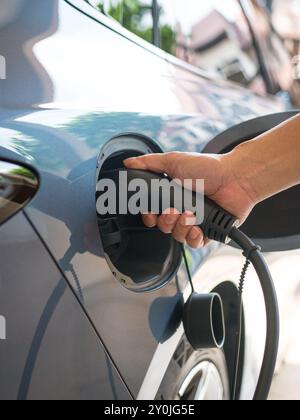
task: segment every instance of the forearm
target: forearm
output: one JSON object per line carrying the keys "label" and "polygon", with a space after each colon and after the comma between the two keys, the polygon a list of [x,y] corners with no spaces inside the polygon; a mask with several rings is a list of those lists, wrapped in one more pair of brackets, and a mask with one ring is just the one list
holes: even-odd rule
{"label": "forearm", "polygon": [[240,145],[231,153],[228,156],[233,166],[234,175],[256,204],[278,193],[300,183],[300,115],[285,123],[254,140],[249,141]]}

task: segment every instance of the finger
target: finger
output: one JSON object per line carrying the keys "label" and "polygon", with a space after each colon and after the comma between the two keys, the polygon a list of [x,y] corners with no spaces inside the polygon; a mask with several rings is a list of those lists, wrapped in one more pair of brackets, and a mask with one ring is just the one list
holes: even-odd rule
{"label": "finger", "polygon": [[211,240],[204,237],[204,247],[205,247],[211,243]]}
{"label": "finger", "polygon": [[178,242],[182,243],[186,243],[186,240],[190,232],[193,228],[193,227],[196,223],[196,218],[194,214],[190,212],[185,212],[179,219],[173,231],[173,236]]}
{"label": "finger", "polygon": [[174,209],[169,209],[164,212],[164,214],[159,217],[158,222],[158,226],[160,230],[164,233],[168,234],[172,233],[180,217],[180,213],[178,210]]}
{"label": "finger", "polygon": [[200,248],[205,246],[205,241],[203,233],[201,229],[195,226],[190,231],[187,237],[187,243],[191,248],[196,249]]}
{"label": "finger", "polygon": [[146,214],[142,216],[142,218],[144,223],[147,227],[152,228],[156,226],[157,226],[158,221],[158,217],[156,215],[152,214]]}
{"label": "finger", "polygon": [[171,175],[170,170],[170,154],[166,153],[162,154],[153,154],[141,156],[142,157],[131,158],[124,161],[125,166],[129,169],[149,170],[158,173],[167,173]]}

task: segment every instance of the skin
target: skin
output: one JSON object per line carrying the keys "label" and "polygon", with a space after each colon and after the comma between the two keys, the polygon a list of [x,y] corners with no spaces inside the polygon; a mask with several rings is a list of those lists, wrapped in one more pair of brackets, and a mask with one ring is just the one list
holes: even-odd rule
{"label": "skin", "polygon": [[[253,140],[244,143],[235,148],[232,152],[224,155],[173,153],[150,155],[129,159],[124,162],[127,168],[134,169],[148,170],[159,173],[166,173],[174,179],[205,179],[205,194],[225,209],[240,219],[241,224],[245,221],[255,206],[260,202],[276,194],[293,186],[300,184],[300,115],[274,129]],[[204,247],[208,243],[200,228],[195,226],[195,219],[191,213],[180,214],[175,209],[170,209],[163,215],[159,217],[152,214],[143,216],[145,225],[149,227],[158,226],[161,231],[167,234],[171,234],[179,243],[186,243],[193,248]]]}

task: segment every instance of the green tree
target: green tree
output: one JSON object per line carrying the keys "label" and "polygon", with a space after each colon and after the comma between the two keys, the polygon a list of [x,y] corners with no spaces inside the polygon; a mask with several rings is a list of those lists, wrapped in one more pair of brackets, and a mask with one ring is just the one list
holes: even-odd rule
{"label": "green tree", "polygon": [[12,169],[11,174],[23,177],[23,178],[28,179],[35,181],[37,181],[37,176],[30,170],[26,168],[17,168],[13,170]]}
{"label": "green tree", "polygon": [[167,24],[165,24],[161,26],[161,48],[168,53],[175,55],[176,55],[176,34],[172,27]]}
{"label": "green tree", "polygon": [[[125,0],[117,2],[110,0],[99,2],[97,6],[100,11],[109,15],[118,21],[127,29],[141,38],[151,43],[153,39],[152,10],[152,2],[147,4],[140,0]],[[175,32],[171,26],[167,24],[165,24],[160,27],[161,43],[161,48],[168,53],[175,54],[176,36]],[[164,11],[160,7],[160,15],[163,15]]]}
{"label": "green tree", "polygon": [[127,29],[133,33],[149,42],[152,42],[152,26],[149,26],[149,23],[144,23],[144,19],[147,18],[147,15],[152,16],[152,6],[144,3],[138,0],[127,0],[123,1],[115,2],[111,0],[106,2],[103,1],[99,2],[97,6],[100,11],[109,15],[118,21]]}

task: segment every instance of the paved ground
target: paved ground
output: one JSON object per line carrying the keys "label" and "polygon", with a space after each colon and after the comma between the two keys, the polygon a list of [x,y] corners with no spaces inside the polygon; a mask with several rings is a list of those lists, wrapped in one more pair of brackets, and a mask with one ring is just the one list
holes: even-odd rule
{"label": "paved ground", "polygon": [[284,367],[282,371],[275,379],[272,390],[270,398],[272,400],[300,400],[300,364],[295,365],[287,363]]}
{"label": "paved ground", "polygon": [[294,320],[292,320],[291,327],[293,330],[293,337],[290,344],[288,353],[285,362],[280,370],[278,374],[275,378],[273,386],[270,397],[271,400],[300,400],[300,300],[299,302],[299,309]]}

